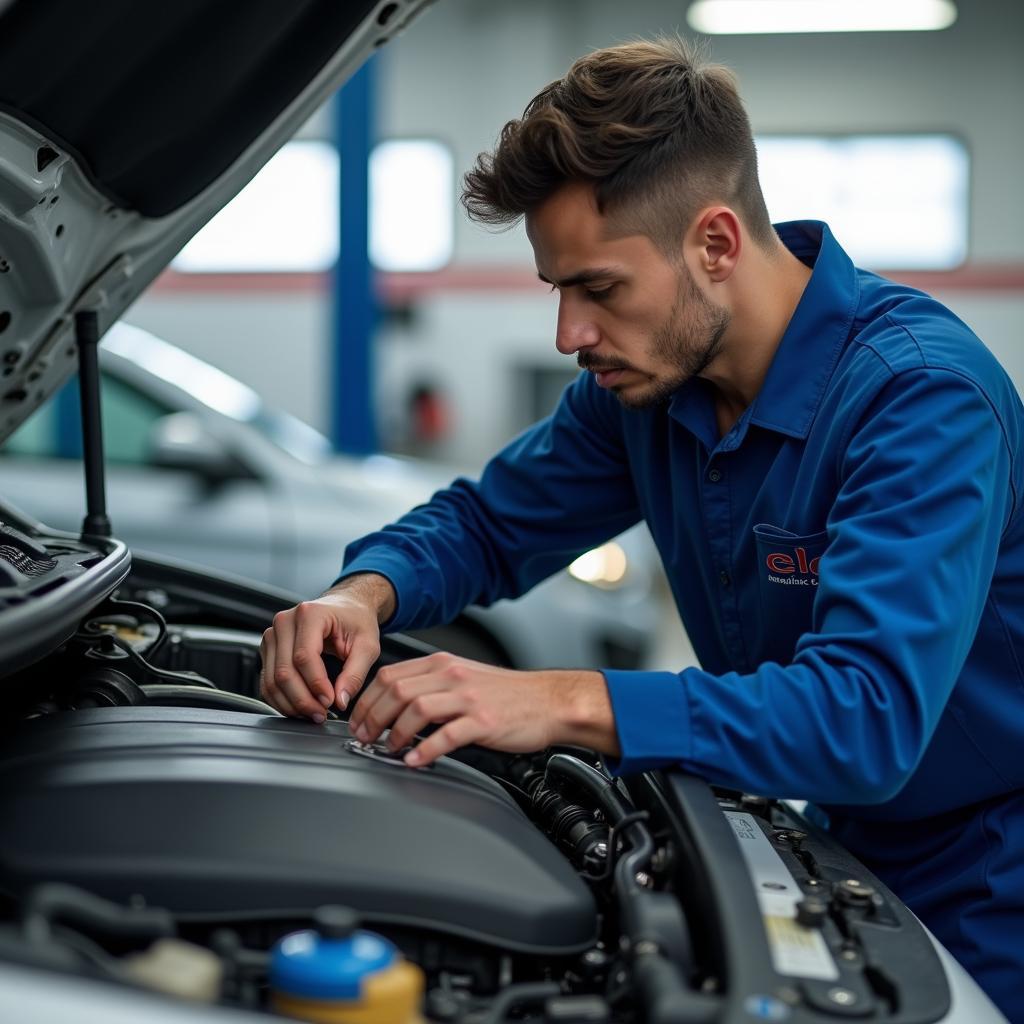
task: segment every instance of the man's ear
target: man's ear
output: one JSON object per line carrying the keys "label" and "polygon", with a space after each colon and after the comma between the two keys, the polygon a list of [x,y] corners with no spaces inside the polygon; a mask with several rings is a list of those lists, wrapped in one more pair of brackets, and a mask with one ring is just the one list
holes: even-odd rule
{"label": "man's ear", "polygon": [[697,270],[711,283],[722,283],[729,278],[737,266],[743,245],[743,238],[739,219],[731,208],[723,206],[714,206],[702,210],[694,220],[688,233],[688,248],[695,258]]}

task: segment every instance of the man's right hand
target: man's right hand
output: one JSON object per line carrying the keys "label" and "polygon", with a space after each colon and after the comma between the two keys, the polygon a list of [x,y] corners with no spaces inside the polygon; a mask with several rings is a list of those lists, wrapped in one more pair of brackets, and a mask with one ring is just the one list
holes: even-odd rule
{"label": "man's right hand", "polygon": [[[386,578],[371,572],[347,577],[316,600],[303,602],[274,616],[272,627],[263,633],[262,644],[261,698],[285,715],[310,717],[319,724],[325,720],[325,710],[336,703],[343,711],[364,685],[370,669],[380,654],[380,624],[393,614],[396,604],[394,589]],[[321,657],[324,650],[336,654],[343,663],[342,671],[332,685]]]}

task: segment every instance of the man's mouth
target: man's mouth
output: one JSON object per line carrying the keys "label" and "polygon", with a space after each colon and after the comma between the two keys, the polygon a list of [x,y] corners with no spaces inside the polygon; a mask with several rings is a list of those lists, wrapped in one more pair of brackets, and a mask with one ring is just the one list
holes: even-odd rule
{"label": "man's mouth", "polygon": [[609,388],[618,383],[620,379],[626,371],[624,368],[615,368],[601,371],[594,371],[596,382],[600,388]]}
{"label": "man's mouth", "polygon": [[594,374],[596,382],[601,388],[610,388],[619,382],[622,377],[631,368],[618,364],[603,364],[594,360],[578,359],[578,366]]}

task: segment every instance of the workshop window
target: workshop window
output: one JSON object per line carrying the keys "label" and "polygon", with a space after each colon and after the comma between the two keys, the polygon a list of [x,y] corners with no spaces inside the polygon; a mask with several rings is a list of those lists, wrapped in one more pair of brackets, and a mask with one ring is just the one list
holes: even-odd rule
{"label": "workshop window", "polygon": [[325,141],[301,140],[288,143],[270,159],[245,188],[196,234],[171,265],[175,271],[194,273],[269,273],[320,272],[331,269],[337,260],[339,247],[339,157],[335,145]]}
{"label": "workshop window", "polygon": [[418,272],[439,270],[450,261],[453,249],[455,184],[453,156],[449,148],[434,139],[392,139],[375,145],[370,157],[370,259],[376,268],[383,271]]}
{"label": "workshop window", "polygon": [[[339,255],[339,188],[341,168],[337,148],[325,141],[301,140],[286,144],[236,197],[189,242],[172,264],[174,270],[187,273],[317,273],[332,269]],[[371,151],[369,163],[369,256],[375,268],[387,271],[434,271],[449,263],[453,250],[455,183],[453,155],[446,145],[431,139],[396,139],[379,142]]]}
{"label": "workshop window", "polygon": [[969,157],[963,142],[951,136],[935,134],[894,135],[764,135],[756,137],[760,180],[773,222],[808,218],[825,220],[856,265],[882,270],[951,270],[966,260],[968,239]]}

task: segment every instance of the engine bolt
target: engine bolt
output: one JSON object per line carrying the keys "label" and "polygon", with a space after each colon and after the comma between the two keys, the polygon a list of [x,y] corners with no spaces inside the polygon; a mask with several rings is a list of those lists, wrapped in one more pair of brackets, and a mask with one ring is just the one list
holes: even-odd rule
{"label": "engine bolt", "polygon": [[641,871],[636,873],[635,878],[638,885],[645,888],[650,888],[653,883],[650,875],[645,872]]}
{"label": "engine bolt", "polygon": [[870,903],[875,894],[875,889],[871,886],[854,879],[846,879],[838,883],[836,895],[841,902],[855,906],[864,906]]}
{"label": "engine bolt", "polygon": [[427,996],[427,1009],[430,1019],[438,1021],[454,1021],[461,1015],[463,1008],[459,1000],[449,993],[439,990],[433,990]]}
{"label": "engine bolt", "polygon": [[796,904],[796,920],[805,927],[814,928],[819,928],[823,926],[828,916],[828,904],[821,899],[811,896],[803,899]]}
{"label": "engine bolt", "polygon": [[671,865],[673,857],[672,851],[670,847],[666,846],[657,848],[652,856],[651,861],[651,869],[656,874],[661,874],[668,870]]}
{"label": "engine bolt", "polygon": [[797,845],[807,838],[807,834],[798,830],[779,830],[774,833],[774,837],[777,841]]}
{"label": "engine bolt", "polygon": [[855,993],[848,989],[838,987],[829,990],[827,994],[830,1000],[840,1006],[851,1006],[857,1001],[857,997]]}

